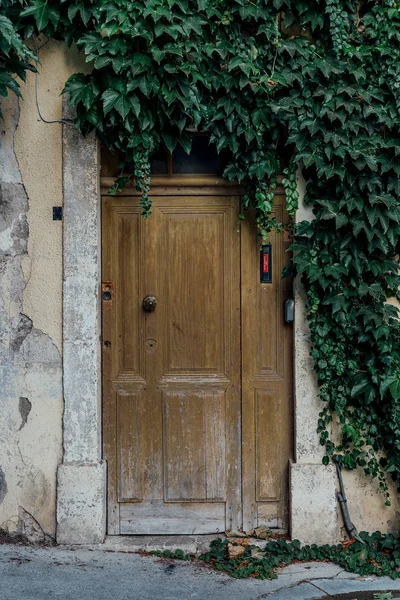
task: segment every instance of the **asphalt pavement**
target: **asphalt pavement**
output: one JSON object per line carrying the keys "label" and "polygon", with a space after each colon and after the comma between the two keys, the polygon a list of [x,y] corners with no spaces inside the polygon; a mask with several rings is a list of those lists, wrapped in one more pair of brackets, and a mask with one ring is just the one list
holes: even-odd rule
{"label": "asphalt pavement", "polygon": [[[168,559],[102,548],[29,547],[3,543],[0,547],[0,600],[174,600],[263,600],[269,598],[273,600],[310,600],[314,598],[336,598],[337,594],[351,593],[350,599],[357,600],[357,592],[397,590],[391,593],[393,598],[400,597],[400,582],[385,578],[361,577],[346,572],[336,565],[329,563],[311,563],[293,564],[281,570],[277,579],[269,581],[261,581],[253,579],[237,580],[197,562],[173,561]],[[373,592],[363,596],[361,600],[373,599]]]}

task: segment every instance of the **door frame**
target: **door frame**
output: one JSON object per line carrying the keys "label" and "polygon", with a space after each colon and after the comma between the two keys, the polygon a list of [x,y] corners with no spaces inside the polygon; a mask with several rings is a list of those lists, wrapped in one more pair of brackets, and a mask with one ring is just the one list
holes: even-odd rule
{"label": "door frame", "polygon": [[[64,402],[62,459],[57,470],[57,539],[59,543],[86,544],[103,542],[106,534],[106,465],[102,458],[101,347],[100,343],[101,329],[101,190],[107,192],[111,180],[106,178],[100,182],[101,161],[98,140],[92,135],[84,137],[67,122],[62,128],[63,172],[63,371]],[[317,529],[312,541],[334,543],[338,540],[338,520],[335,497],[335,474],[333,468],[322,466],[323,450],[320,446],[318,436],[309,423],[316,423],[321,409],[316,381],[309,353],[309,335],[305,315],[305,299],[300,282],[296,281],[294,288],[296,311],[294,330],[294,396],[295,410],[294,461],[290,466],[290,523],[292,536],[310,541],[308,522],[323,522],[323,532]],[[312,218],[304,209],[304,180],[298,176],[300,203],[297,219]],[[63,120],[68,121],[75,117],[65,96],[63,104]],[[205,186],[212,193],[219,193],[222,187],[222,179],[213,177],[213,186]],[[205,184],[196,177],[188,177],[186,194],[193,185]],[[223,181],[231,195],[236,187]],[[157,180],[160,187],[167,184],[164,177]],[[307,490],[312,490],[315,501],[311,502]],[[169,188],[172,194],[182,190],[178,184],[177,189]]]}
{"label": "door frame", "polygon": [[[258,520],[256,493],[252,477],[257,474],[256,463],[256,451],[258,446],[253,428],[252,421],[256,422],[256,407],[254,398],[268,390],[268,395],[271,399],[277,391],[274,387],[283,375],[273,372],[268,376],[263,369],[254,372],[251,383],[242,381],[243,341],[243,316],[248,313],[247,308],[243,313],[243,282],[240,280],[240,299],[241,311],[240,344],[241,348],[240,357],[240,448],[239,454],[240,470],[240,488],[236,494],[241,497],[240,503],[241,509],[231,506],[228,512],[231,516],[232,529],[236,530],[243,526],[247,531],[255,527]],[[168,176],[153,176],[149,196],[155,198],[181,196],[238,196],[238,202],[244,191],[243,186],[209,175],[172,175]],[[108,535],[120,535],[119,509],[120,505],[115,497],[115,482],[108,487],[109,491],[107,530]],[[279,513],[276,526],[286,533],[287,529],[288,497],[287,482],[284,489],[281,483],[281,504],[284,508]],[[282,436],[284,453],[290,456],[292,452],[289,447],[293,447],[293,420],[288,418],[284,424],[285,430]],[[141,192],[137,191],[132,181],[120,192],[111,195],[116,198],[140,197]],[[117,430],[107,402],[103,406],[103,432],[112,422],[113,432]],[[288,363],[286,356],[288,349],[287,343],[287,332],[282,330],[281,335],[282,349],[281,364]],[[106,196],[114,182],[114,178],[104,177],[101,181],[101,196]],[[254,219],[249,216],[242,234],[248,247],[250,243],[249,232],[251,227],[255,227]],[[282,416],[292,412],[288,406],[293,397],[291,392],[288,398],[281,398],[279,402],[282,406]],[[103,447],[103,458],[109,454],[110,431]],[[288,247],[288,240],[283,239],[275,251],[282,256],[284,243]],[[286,378],[292,383],[292,365],[285,367]],[[274,195],[278,197],[284,195],[284,190],[280,181]],[[242,262],[243,257],[241,249],[239,266],[240,278],[244,275]],[[246,392],[246,406],[249,410],[249,414],[243,414],[243,396]],[[283,306],[284,291],[280,288],[279,295]],[[107,326],[106,339],[110,339],[111,331]],[[104,352],[104,360],[109,360],[109,352]],[[118,477],[113,466],[112,479]],[[247,273],[249,279],[245,284],[252,286],[251,279]],[[110,304],[106,303],[104,310],[110,309]],[[258,317],[262,317],[260,305]],[[276,315],[275,319],[280,319],[280,315]],[[292,443],[286,441],[289,436]],[[257,295],[254,289],[253,298]],[[111,467],[115,461],[110,461]],[[279,471],[279,466],[274,467]]]}

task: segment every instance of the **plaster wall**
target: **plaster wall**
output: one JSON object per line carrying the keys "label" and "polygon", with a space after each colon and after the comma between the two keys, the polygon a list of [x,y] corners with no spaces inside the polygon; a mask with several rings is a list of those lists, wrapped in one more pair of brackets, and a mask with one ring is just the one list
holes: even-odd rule
{"label": "plaster wall", "polygon": [[[15,530],[26,528],[26,520],[36,520],[47,534],[55,535],[56,471],[62,457],[62,415],[63,411],[61,354],[62,346],[62,221],[52,221],[52,206],[62,206],[62,124],[46,124],[39,120],[35,97],[35,74],[28,73],[27,82],[20,87],[24,98],[20,101],[12,94],[2,102],[4,120],[0,125],[0,416],[0,529]],[[43,116],[49,120],[61,119],[62,111],[61,91],[70,74],[82,68],[82,60],[76,51],[68,51],[63,44],[51,41],[43,44],[39,51],[39,99]]]}
{"label": "plaster wall", "polygon": [[[298,278],[295,282],[295,303],[296,307],[294,332],[295,340],[294,368],[295,372],[295,461],[291,466],[291,484],[290,488],[291,508],[291,526],[292,536],[308,543],[334,543],[347,537],[336,498],[336,491],[339,489],[335,469],[331,467],[324,467],[321,462],[324,452],[316,432],[316,426],[322,403],[318,398],[318,389],[310,355],[310,334],[306,319],[306,297],[301,283]],[[400,503],[397,488],[392,482],[390,486],[392,506],[385,506],[384,497],[379,493],[377,481],[372,481],[360,471],[343,471],[343,479],[351,518],[358,531],[368,531],[397,532],[400,528]],[[309,207],[304,204],[305,182],[300,172],[297,173],[297,181],[300,198],[297,221],[313,219],[313,214]]]}

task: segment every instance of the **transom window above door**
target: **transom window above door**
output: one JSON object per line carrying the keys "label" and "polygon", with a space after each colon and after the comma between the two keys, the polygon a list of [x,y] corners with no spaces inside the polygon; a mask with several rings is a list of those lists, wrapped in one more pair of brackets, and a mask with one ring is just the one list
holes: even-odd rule
{"label": "transom window above door", "polygon": [[[210,135],[201,133],[193,134],[191,151],[189,155],[179,146],[171,153],[162,148],[151,156],[151,172],[153,176],[194,175],[215,175],[222,176],[224,170],[227,162],[226,152],[218,153],[215,144],[210,143]],[[106,149],[102,147],[102,176],[114,177],[122,174],[118,168],[118,157],[112,154]],[[124,170],[125,175],[134,169],[127,166]]]}
{"label": "transom window above door", "polygon": [[210,139],[208,135],[204,134],[194,134],[192,140],[192,147],[189,155],[178,145],[172,154],[165,150],[161,150],[151,158],[151,171],[153,175],[183,175],[187,174],[206,175],[222,175],[226,162],[226,158],[223,153],[218,154],[215,144],[210,144]]}

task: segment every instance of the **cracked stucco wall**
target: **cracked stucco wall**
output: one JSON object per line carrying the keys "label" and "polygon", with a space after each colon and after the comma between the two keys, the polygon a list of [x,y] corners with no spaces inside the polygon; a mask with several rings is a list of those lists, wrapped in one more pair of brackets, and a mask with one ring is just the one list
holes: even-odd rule
{"label": "cracked stucco wall", "polygon": [[[52,220],[52,207],[62,205],[62,133],[60,124],[45,124],[39,120],[35,100],[35,76],[29,72],[26,84],[21,87],[23,101],[12,95],[1,103],[5,121],[0,123],[0,446],[0,528],[14,530],[18,527],[18,514],[20,505],[37,520],[45,532],[55,535],[56,469],[62,458],[62,414],[63,408],[61,366],[62,328],[62,222]],[[63,44],[51,41],[41,46],[39,53],[40,62],[39,95],[42,113],[46,119],[60,119],[62,108],[61,90],[70,74],[82,70],[83,60],[76,51],[68,51]]]}

